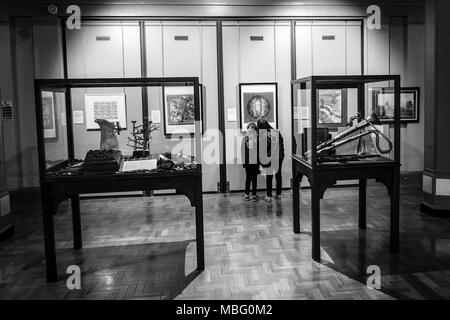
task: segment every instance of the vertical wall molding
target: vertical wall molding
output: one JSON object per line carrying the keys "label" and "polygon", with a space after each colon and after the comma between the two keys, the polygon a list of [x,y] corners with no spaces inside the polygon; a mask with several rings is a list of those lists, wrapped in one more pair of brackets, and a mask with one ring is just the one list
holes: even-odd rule
{"label": "vertical wall molding", "polygon": [[221,160],[219,168],[219,175],[220,179],[219,186],[219,192],[225,193],[227,189],[227,183],[226,160],[226,143],[225,130],[226,126],[225,121],[224,93],[223,68],[223,29],[222,20],[217,20],[216,25],[217,58],[217,66],[218,88],[218,123],[219,131],[223,139],[221,139],[222,146],[219,148],[221,153]]}
{"label": "vertical wall molding", "polygon": [[17,63],[16,40],[16,17],[9,17],[10,37],[11,59],[11,68],[13,88],[13,103],[15,110],[15,120],[14,118],[15,126],[16,148],[16,153],[17,175],[18,173],[17,182],[17,188],[24,188],[23,179],[23,166],[20,147],[21,148],[20,122],[19,115],[18,94],[19,96],[18,89]]}
{"label": "vertical wall molding", "polygon": [[63,58],[62,56],[63,62],[63,75],[64,79],[68,79],[68,69],[67,50],[67,42],[66,25],[66,21],[65,17],[60,19],[60,24],[62,47],[62,52]]}
{"label": "vertical wall molding", "polygon": [[[65,93],[65,105],[70,107],[70,112],[66,112],[66,124],[68,147],[68,156],[72,161],[75,157],[75,149],[73,131],[72,113],[71,104],[71,93],[69,88]],[[61,18],[60,21],[61,39],[62,43],[63,67],[63,75],[64,79],[68,79],[68,68],[67,49],[67,45],[66,22],[66,18]]]}
{"label": "vertical wall molding", "polygon": [[[140,43],[140,48],[141,70],[141,77],[146,79],[147,75],[147,60],[146,35],[145,20],[139,21]],[[141,88],[142,102],[142,115],[143,123],[149,120],[148,107],[148,88],[146,87]]]}

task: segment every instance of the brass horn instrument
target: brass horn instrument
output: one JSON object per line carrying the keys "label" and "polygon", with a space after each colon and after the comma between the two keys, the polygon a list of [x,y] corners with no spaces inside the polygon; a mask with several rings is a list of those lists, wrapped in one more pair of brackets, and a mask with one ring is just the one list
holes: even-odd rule
{"label": "brass horn instrument", "polygon": [[[368,135],[375,134],[375,145],[377,150],[382,154],[386,154],[391,152],[393,148],[393,144],[385,134],[375,127],[377,125],[381,125],[381,121],[374,112],[369,118],[365,119],[358,113],[357,115],[350,118],[348,125],[350,128],[338,134],[333,138],[318,145],[317,150],[317,155],[323,154],[327,152],[332,151],[341,146],[355,140],[360,139]],[[384,149],[380,146],[380,136],[384,138],[388,144],[388,148]],[[311,149],[304,154],[307,158],[311,157]],[[352,125],[355,120],[359,121],[356,125],[352,126]],[[358,131],[362,131],[358,134],[352,135]]]}

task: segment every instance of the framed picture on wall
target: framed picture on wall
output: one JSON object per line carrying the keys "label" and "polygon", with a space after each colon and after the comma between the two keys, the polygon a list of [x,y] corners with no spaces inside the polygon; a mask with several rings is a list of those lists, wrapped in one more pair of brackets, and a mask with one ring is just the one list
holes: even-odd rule
{"label": "framed picture on wall", "polygon": [[42,94],[42,114],[43,118],[44,138],[47,139],[57,139],[56,115],[55,110],[55,101],[53,92],[43,91]]}
{"label": "framed picture on wall", "polygon": [[[419,122],[420,102],[420,87],[405,87],[400,89],[400,122],[406,123]],[[372,88],[372,111],[375,112],[383,123],[392,122],[394,121],[394,107],[395,103],[394,98],[394,88]]]}
{"label": "framed picture on wall", "polygon": [[[174,134],[179,135],[191,135],[195,133],[195,111],[194,90],[194,86],[163,86],[163,106],[164,128],[164,135],[169,136]],[[202,134],[204,130],[203,125],[203,85],[199,84],[199,94],[200,100],[199,102],[201,126]]]}
{"label": "framed picture on wall", "polygon": [[317,115],[318,123],[318,127],[334,128],[341,127],[345,127],[348,121],[347,108],[347,93],[346,89],[319,89],[318,92],[318,100],[317,104],[318,116]]}
{"label": "framed picture on wall", "polygon": [[86,126],[87,130],[98,130],[100,129],[99,125],[94,121],[97,119],[103,119],[112,122],[119,122],[122,129],[126,129],[127,125],[125,93],[118,93],[116,94],[85,94],[85,110]]}
{"label": "framed picture on wall", "polygon": [[273,128],[278,128],[278,100],[277,83],[241,83],[239,86],[239,92],[240,124],[240,128],[245,131],[248,124],[252,122],[256,123],[259,118],[266,119]]}

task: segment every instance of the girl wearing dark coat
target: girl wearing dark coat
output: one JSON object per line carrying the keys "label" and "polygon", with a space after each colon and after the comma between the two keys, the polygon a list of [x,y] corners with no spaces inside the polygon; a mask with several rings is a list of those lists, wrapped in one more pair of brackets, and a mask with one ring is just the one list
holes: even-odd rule
{"label": "girl wearing dark coat", "polygon": [[[259,173],[258,152],[257,146],[258,144],[257,131],[257,127],[255,123],[250,123],[247,127],[247,132],[246,136],[242,140],[241,150],[242,156],[243,166],[245,170],[246,175],[245,186],[245,193],[242,200],[254,202],[258,200],[256,193],[257,189],[257,177]],[[252,187],[252,194],[250,198],[250,187]]]}
{"label": "girl wearing dark coat", "polygon": [[[280,132],[272,127],[265,119],[260,119],[257,121],[258,129],[258,136],[259,148],[263,143],[267,146],[266,150],[262,150],[263,153],[267,153],[267,157],[264,157],[260,151],[259,156],[261,166],[266,169],[266,182],[267,194],[264,199],[266,201],[270,203],[273,198],[272,191],[273,175],[275,175],[276,185],[276,192],[275,199],[279,200],[281,199],[282,185],[282,163],[284,159],[284,141]],[[278,156],[277,161],[279,163],[272,163],[272,154]]]}

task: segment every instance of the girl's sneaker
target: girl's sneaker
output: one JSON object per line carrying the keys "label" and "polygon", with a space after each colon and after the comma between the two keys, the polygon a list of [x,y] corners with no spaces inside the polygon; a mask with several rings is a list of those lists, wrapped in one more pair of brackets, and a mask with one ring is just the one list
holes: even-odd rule
{"label": "girl's sneaker", "polygon": [[267,196],[265,196],[264,199],[266,202],[271,203],[273,199],[274,198]]}
{"label": "girl's sneaker", "polygon": [[281,195],[275,195],[274,199],[277,200],[281,200]]}
{"label": "girl's sneaker", "polygon": [[253,197],[252,195],[251,201],[253,202],[257,202],[259,199],[260,198],[256,195],[254,195]]}
{"label": "girl's sneaker", "polygon": [[249,201],[250,200],[250,196],[246,194],[243,194],[245,195],[241,198],[245,201]]}

